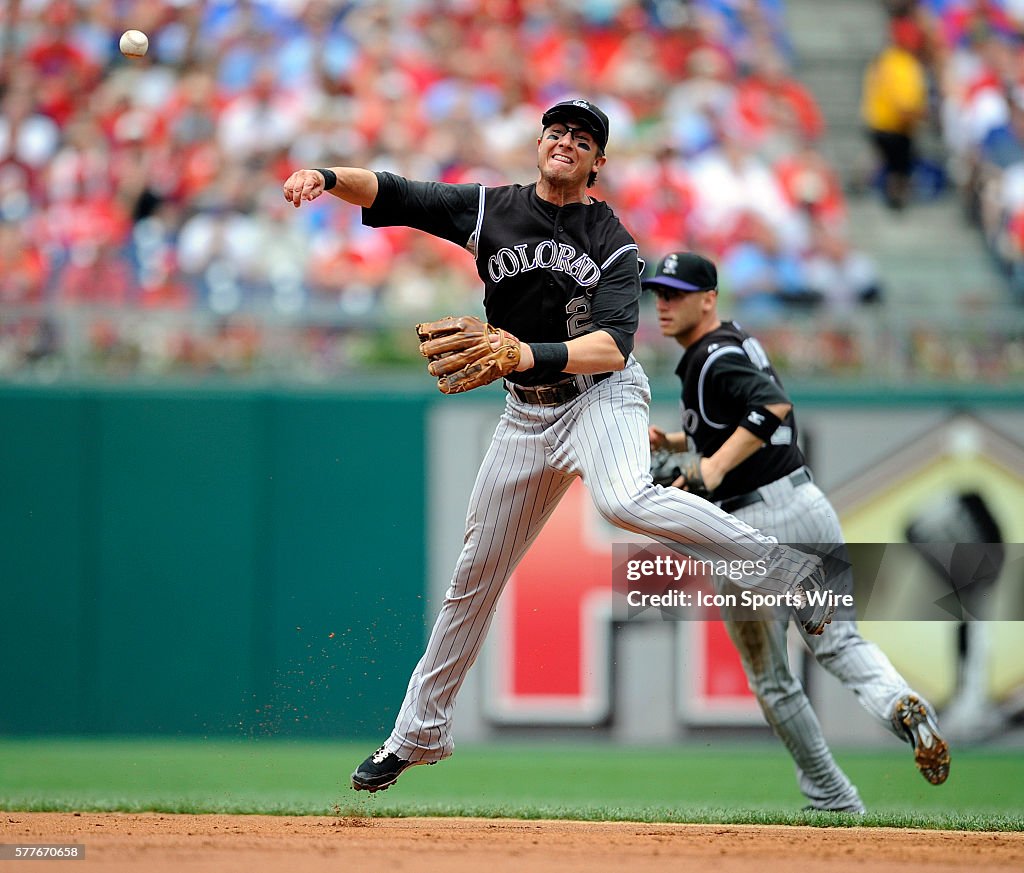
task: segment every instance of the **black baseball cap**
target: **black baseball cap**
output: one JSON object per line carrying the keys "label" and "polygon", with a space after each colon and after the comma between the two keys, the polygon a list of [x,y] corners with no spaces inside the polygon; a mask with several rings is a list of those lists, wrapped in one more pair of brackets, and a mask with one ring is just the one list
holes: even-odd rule
{"label": "black baseball cap", "polygon": [[693,252],[674,252],[665,256],[659,264],[653,277],[642,280],[642,287],[646,290],[657,290],[662,288],[683,292],[700,292],[717,289],[717,269],[711,261]]}
{"label": "black baseball cap", "polygon": [[601,149],[605,149],[609,135],[609,123],[607,115],[595,104],[582,98],[576,98],[559,102],[546,111],[542,117],[542,126],[546,128],[556,121],[574,118],[582,122],[584,127],[590,132]]}

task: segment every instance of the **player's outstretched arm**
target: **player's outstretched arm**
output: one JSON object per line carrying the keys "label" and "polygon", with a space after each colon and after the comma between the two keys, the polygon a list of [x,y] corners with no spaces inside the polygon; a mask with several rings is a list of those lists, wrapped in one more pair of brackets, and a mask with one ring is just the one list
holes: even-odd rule
{"label": "player's outstretched arm", "polygon": [[303,200],[313,201],[327,191],[340,199],[357,206],[370,207],[375,201],[378,191],[378,182],[376,174],[371,171],[359,168],[341,167],[332,168],[300,169],[291,174],[283,185],[284,198],[298,208]]}

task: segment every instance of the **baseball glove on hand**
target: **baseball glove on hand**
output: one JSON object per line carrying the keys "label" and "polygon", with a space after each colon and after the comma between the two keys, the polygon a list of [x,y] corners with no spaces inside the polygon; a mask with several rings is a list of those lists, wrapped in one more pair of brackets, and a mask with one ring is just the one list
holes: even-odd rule
{"label": "baseball glove on hand", "polygon": [[431,375],[438,377],[438,389],[445,394],[461,393],[490,383],[514,371],[520,362],[520,342],[508,332],[493,327],[474,316],[447,317],[436,321],[418,324],[416,329],[420,342],[420,352],[429,359],[428,370]]}
{"label": "baseball glove on hand", "polygon": [[670,488],[681,476],[684,480],[680,488],[703,498],[709,498],[711,493],[706,486],[701,471],[700,463],[704,455],[694,451],[680,452],[673,453],[663,449],[652,452],[651,472],[654,483]]}

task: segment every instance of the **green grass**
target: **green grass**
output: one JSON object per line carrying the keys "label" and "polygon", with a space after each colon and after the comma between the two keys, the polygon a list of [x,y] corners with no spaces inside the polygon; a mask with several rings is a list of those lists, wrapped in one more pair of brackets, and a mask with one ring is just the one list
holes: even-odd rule
{"label": "green grass", "polygon": [[349,790],[347,775],[373,745],[317,742],[152,740],[0,740],[0,745],[0,809],[32,811],[147,811],[201,813],[253,813],[364,816],[460,816],[715,823],[769,823],[844,826],[855,825],[1017,831],[1024,831],[1024,753],[1017,751],[962,751],[955,753],[950,781],[942,787],[929,786],[916,772],[907,748],[837,753],[837,757],[859,789],[870,811],[865,817],[799,812],[804,800],[796,788],[792,764],[779,745],[772,742],[633,749],[560,743],[464,747],[452,758],[434,767],[414,767],[391,790],[371,796]]}

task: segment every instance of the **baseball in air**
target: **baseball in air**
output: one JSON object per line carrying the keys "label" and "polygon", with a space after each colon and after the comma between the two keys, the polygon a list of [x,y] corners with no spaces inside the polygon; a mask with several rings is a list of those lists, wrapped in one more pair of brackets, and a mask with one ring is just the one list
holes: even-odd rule
{"label": "baseball in air", "polygon": [[149,40],[145,33],[138,30],[128,30],[122,34],[119,43],[121,53],[127,57],[134,58],[143,57],[147,53],[149,46]]}

